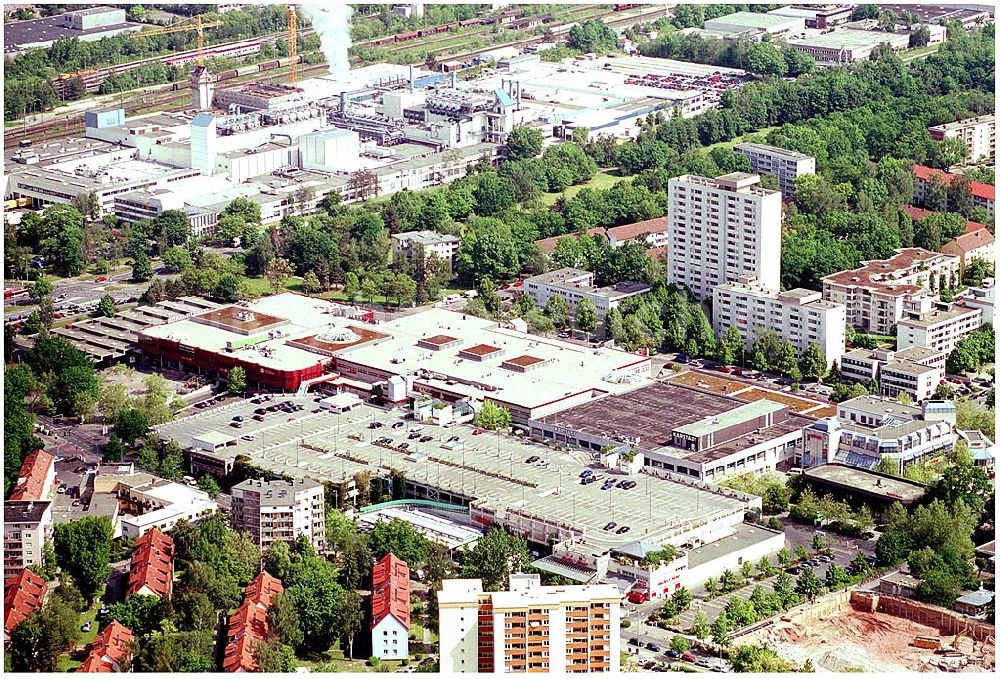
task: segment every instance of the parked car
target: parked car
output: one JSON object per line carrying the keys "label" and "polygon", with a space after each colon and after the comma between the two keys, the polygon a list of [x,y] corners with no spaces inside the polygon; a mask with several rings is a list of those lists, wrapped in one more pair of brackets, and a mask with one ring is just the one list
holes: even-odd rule
{"label": "parked car", "polygon": [[406,450],[410,447],[408,442],[403,442],[398,445],[398,449],[402,450]]}
{"label": "parked car", "polygon": [[407,438],[411,440],[417,439],[421,436],[419,432],[411,432],[408,436]]}
{"label": "parked car", "polygon": [[681,653],[681,659],[687,662],[697,662],[697,657],[693,653],[689,652]]}
{"label": "parked car", "polygon": [[239,415],[237,415],[232,418],[233,421],[238,422],[242,422],[244,421],[244,417]]}
{"label": "parked car", "polygon": [[529,457],[525,460],[526,465],[527,464],[532,464],[540,459],[539,456],[533,455]]}
{"label": "parked car", "polygon": [[617,526],[616,522],[612,521],[610,521],[604,525],[603,530],[608,531],[612,530],[617,527]]}
{"label": "parked car", "polygon": [[261,414],[257,414],[259,415],[254,415],[253,414],[252,419],[256,421],[264,421],[265,417]]}
{"label": "parked car", "polygon": [[593,476],[593,470],[588,468],[582,471],[579,475],[580,478],[585,478],[589,476]]}
{"label": "parked car", "polygon": [[395,422],[392,426],[393,429],[399,429],[405,427],[405,422],[401,421]]}
{"label": "parked car", "polygon": [[424,443],[428,442],[432,440],[433,440],[433,436],[429,435],[424,435],[419,438],[419,442]]}
{"label": "parked car", "polygon": [[92,628],[92,622],[91,620],[87,620],[81,627],[81,631],[85,633],[89,632]]}
{"label": "parked car", "polygon": [[254,441],[256,437],[252,434],[242,435],[242,440],[249,441]]}
{"label": "parked car", "polygon": [[616,534],[624,534],[630,531],[630,527],[626,525],[624,525],[615,530]]}
{"label": "parked car", "polygon": [[484,430],[481,428],[477,428],[472,431],[473,435],[480,435],[484,433]]}
{"label": "parked car", "polygon": [[658,645],[653,642],[649,642],[645,645],[647,649],[653,652],[659,652],[660,649]]}

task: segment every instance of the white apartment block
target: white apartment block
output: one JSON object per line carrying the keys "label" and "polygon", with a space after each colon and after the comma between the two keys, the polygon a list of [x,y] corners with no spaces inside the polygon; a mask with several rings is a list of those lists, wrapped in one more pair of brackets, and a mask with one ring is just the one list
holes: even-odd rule
{"label": "white apartment block", "polygon": [[995,159],[995,114],[989,114],[945,124],[929,127],[928,131],[933,139],[940,141],[949,138],[958,138],[964,142],[968,150],[966,162],[971,163]]}
{"label": "white apartment block", "polygon": [[462,673],[618,673],[620,668],[620,610],[622,595],[616,585],[541,586],[538,574],[515,574],[510,577],[510,591],[485,592],[479,579],[444,580],[438,594],[440,627],[440,670],[441,674]]}
{"label": "white apartment block", "polygon": [[648,284],[634,281],[624,281],[611,286],[599,287],[595,285],[595,274],[584,270],[569,268],[564,268],[533,277],[525,280],[522,288],[533,300],[537,307],[544,307],[551,297],[560,296],[566,301],[571,315],[575,314],[577,306],[584,299],[591,301],[596,309],[598,321],[602,322],[610,310],[616,308],[624,300],[633,296],[647,293],[652,288]]}
{"label": "white apartment block", "polygon": [[53,530],[52,503],[48,501],[13,501],[9,500],[4,503],[4,580],[13,577],[24,568],[43,563],[44,546],[47,541],[51,543]]}
{"label": "white apartment block", "polygon": [[301,478],[291,481],[271,481],[246,480],[232,488],[232,526],[236,531],[248,531],[262,551],[276,541],[291,543],[300,535],[306,535],[316,550],[322,552],[325,548],[325,517],[324,488],[321,482]]}
{"label": "white apartment block", "polygon": [[778,291],[780,287],[781,220],[782,216],[781,192],[760,188],[760,175],[737,172],[714,178],[686,175],[669,180],[669,243],[667,248],[668,282],[686,287],[700,299],[710,298],[715,286],[736,281],[743,276],[754,276],[762,287]]}
{"label": "white apartment block", "polygon": [[744,277],[740,282],[716,286],[713,291],[713,327],[720,336],[731,326],[737,327],[746,345],[752,345],[761,329],[774,329],[782,339],[790,342],[800,354],[813,342],[819,346],[829,366],[840,359],[845,347],[846,311],[844,305],[824,301],[820,292],[799,288],[783,292],[779,292],[759,286],[753,278]]}
{"label": "white apartment block", "polygon": [[775,176],[783,197],[789,198],[794,195],[795,182],[798,177],[807,174],[816,174],[816,163],[815,158],[798,152],[768,145],[752,143],[742,143],[733,148],[734,153],[748,158],[751,171],[758,174]]}
{"label": "white apartment block", "polygon": [[453,272],[455,259],[460,245],[460,240],[457,236],[440,234],[433,231],[426,230],[394,234],[391,236],[393,261],[407,260],[413,268],[421,265],[433,255],[448,263]]}
{"label": "white apartment block", "polygon": [[968,288],[955,298],[956,302],[970,308],[982,309],[983,314],[982,324],[994,325],[994,311],[996,292],[995,283],[995,279],[989,278],[983,281],[982,287],[974,288]]}
{"label": "white apartment block", "polygon": [[952,287],[959,281],[960,259],[956,256],[933,252],[919,248],[901,248],[890,259],[865,261],[859,269],[843,271],[823,278],[823,299],[846,306],[846,322],[867,332],[886,335],[892,333],[892,328],[903,316],[907,308],[918,306],[920,300],[938,291],[943,280],[946,287]]}
{"label": "white apartment block", "polygon": [[879,384],[881,396],[895,398],[904,391],[917,403],[932,397],[939,383],[944,377],[944,370],[947,354],[924,347],[914,346],[900,351],[855,349],[843,355],[840,366],[842,377],[849,380],[867,382],[875,380]]}
{"label": "white apartment block", "polygon": [[927,347],[938,352],[950,353],[958,342],[963,337],[979,329],[983,323],[983,310],[952,303],[939,303],[931,304],[930,300],[924,300],[917,310],[907,313],[906,317],[900,319],[897,325],[897,350],[915,346]]}

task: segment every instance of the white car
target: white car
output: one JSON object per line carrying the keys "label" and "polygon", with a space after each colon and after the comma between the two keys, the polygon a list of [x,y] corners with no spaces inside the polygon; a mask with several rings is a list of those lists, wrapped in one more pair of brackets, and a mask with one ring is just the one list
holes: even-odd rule
{"label": "white car", "polygon": [[241,437],[241,438],[246,441],[254,441],[256,437],[252,434],[248,434]]}

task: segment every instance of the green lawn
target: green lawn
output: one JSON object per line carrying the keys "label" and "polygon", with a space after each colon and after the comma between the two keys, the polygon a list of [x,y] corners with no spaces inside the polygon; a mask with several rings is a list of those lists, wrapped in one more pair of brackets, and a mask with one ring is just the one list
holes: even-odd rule
{"label": "green lawn", "polygon": [[318,667],[325,666],[324,670],[338,672],[394,672],[402,666],[401,661],[385,661],[380,663],[377,669],[369,666],[366,659],[346,659],[344,652],[339,649],[339,642],[326,652],[297,658],[296,663],[299,667],[305,667],[312,671],[318,671]]}
{"label": "green lawn", "polygon": [[541,199],[544,204],[549,205],[553,205],[562,194],[568,199],[573,197],[584,188],[599,189],[606,189],[625,178],[618,174],[618,170],[612,170],[610,171],[599,171],[592,179],[587,182],[569,187],[563,193],[547,193],[542,195]]}
{"label": "green lawn", "polygon": [[773,127],[768,127],[742,135],[731,140],[716,143],[701,149],[702,153],[707,153],[715,148],[731,148],[738,144],[745,142],[751,137],[759,136],[764,137],[771,131],[778,128],[775,126]]}
{"label": "green lawn", "polygon": [[902,61],[905,63],[921,58],[925,57],[938,51],[941,45],[937,44],[938,45],[929,45],[904,51],[901,57]]}
{"label": "green lawn", "polygon": [[[271,285],[266,277],[245,277],[248,289],[252,297],[255,297],[272,294]],[[293,276],[286,280],[284,287],[285,290],[297,292],[303,292],[301,277]]]}
{"label": "green lawn", "polygon": [[[80,614],[78,621],[78,630],[88,621],[92,622],[90,632],[80,632],[77,642],[77,645],[81,647],[91,644],[97,636],[99,629],[99,624],[96,618],[98,611],[102,604],[101,597],[97,597],[94,604],[86,611]],[[59,656],[58,663],[59,672],[69,672],[73,671],[82,664],[82,660],[75,660],[71,658],[69,653],[64,653]]]}

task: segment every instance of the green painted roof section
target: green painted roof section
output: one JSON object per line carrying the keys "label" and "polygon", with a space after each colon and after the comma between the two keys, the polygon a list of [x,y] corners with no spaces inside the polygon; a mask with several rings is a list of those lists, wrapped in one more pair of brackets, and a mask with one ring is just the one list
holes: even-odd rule
{"label": "green painted roof section", "polygon": [[511,96],[506,91],[497,89],[495,93],[498,99],[499,103],[503,106],[513,106],[514,102]]}
{"label": "green painted roof section", "polygon": [[763,399],[754,402],[750,402],[718,415],[706,417],[696,422],[677,428],[675,432],[695,437],[700,437],[725,428],[778,411],[786,407],[782,404]]}

